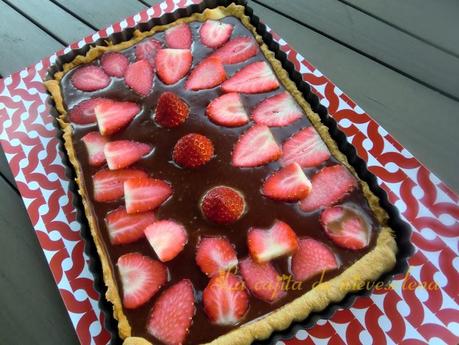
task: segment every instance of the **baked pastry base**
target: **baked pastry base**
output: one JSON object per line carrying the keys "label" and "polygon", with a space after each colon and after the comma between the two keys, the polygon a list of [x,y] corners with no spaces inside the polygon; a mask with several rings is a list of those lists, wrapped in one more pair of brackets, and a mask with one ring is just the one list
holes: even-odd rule
{"label": "baked pastry base", "polygon": [[361,290],[367,281],[375,280],[395,266],[397,249],[392,229],[387,226],[388,215],[380,206],[378,198],[371,192],[367,183],[359,178],[355,171],[330,135],[328,129],[321,121],[318,114],[313,111],[285,70],[257,33],[255,27],[251,25],[249,17],[245,15],[243,6],[232,4],[227,7],[220,7],[213,9],[207,9],[202,13],[197,13],[189,17],[179,19],[167,25],[156,26],[147,32],[135,31],[132,39],[118,44],[107,42],[109,46],[97,46],[90,49],[85,56],[77,56],[72,62],[64,64],[63,71],[56,73],[53,79],[45,81],[45,85],[53,97],[56,108],[60,114],[58,121],[62,129],[65,147],[70,161],[76,172],[76,180],[83,203],[90,230],[101,261],[104,281],[107,287],[106,297],[113,305],[113,314],[118,323],[119,336],[124,340],[123,345],[152,345],[149,341],[143,338],[131,336],[131,327],[123,309],[120,295],[113,270],[101,235],[97,226],[84,181],[82,168],[77,158],[72,139],[72,127],[68,120],[60,86],[60,82],[65,73],[79,65],[89,63],[98,58],[107,51],[119,51],[130,47],[147,37],[181,23],[188,23],[193,21],[218,20],[224,17],[233,16],[239,19],[245,27],[251,31],[259,45],[262,52],[271,65],[277,76],[285,88],[296,100],[335,158],[349,169],[357,179],[373,213],[381,225],[375,247],[368,253],[339,275],[318,285],[301,296],[259,319],[248,322],[208,343],[215,345],[242,345],[269,337],[272,332],[288,328],[292,322],[304,320],[310,313],[323,310],[331,303],[340,301],[350,292]]}

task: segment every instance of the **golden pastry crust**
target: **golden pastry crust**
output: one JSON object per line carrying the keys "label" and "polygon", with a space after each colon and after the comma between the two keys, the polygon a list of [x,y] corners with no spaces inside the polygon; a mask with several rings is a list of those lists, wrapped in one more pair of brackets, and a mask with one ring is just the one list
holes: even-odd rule
{"label": "golden pastry crust", "polygon": [[371,192],[367,183],[359,178],[354,169],[348,162],[346,157],[338,148],[336,143],[331,137],[327,128],[321,121],[319,115],[313,111],[285,70],[250,23],[249,17],[245,15],[243,6],[232,4],[227,7],[220,7],[209,9],[166,25],[157,26],[146,32],[135,31],[131,40],[117,44],[108,43],[106,47],[98,46],[92,47],[85,56],[77,56],[72,62],[64,64],[63,71],[55,73],[54,79],[45,81],[46,86],[54,99],[59,115],[58,121],[63,131],[64,142],[70,161],[76,172],[76,182],[79,187],[79,192],[82,197],[85,212],[96,247],[101,260],[104,281],[107,287],[106,297],[113,305],[114,316],[118,323],[119,335],[124,341],[123,345],[152,345],[149,341],[143,338],[131,336],[131,328],[123,310],[121,300],[114,273],[93,213],[83,177],[82,168],[76,156],[72,140],[72,128],[67,118],[60,86],[60,81],[66,72],[79,65],[88,63],[98,58],[107,51],[119,51],[130,47],[145,38],[177,24],[210,19],[217,20],[227,16],[237,17],[252,33],[260,46],[262,52],[271,65],[277,76],[287,91],[289,91],[305,112],[309,120],[318,132],[335,158],[348,168],[358,180],[371,209],[381,226],[376,245],[372,250],[335,278],[320,284],[296,299],[260,319],[251,321],[208,343],[214,345],[238,345],[249,344],[255,340],[267,339],[274,331],[286,329],[294,321],[304,320],[311,312],[321,311],[331,303],[341,301],[347,293],[361,289],[367,281],[375,280],[384,273],[392,269],[396,261],[397,246],[391,228],[387,226],[388,215],[380,206],[378,197]]}

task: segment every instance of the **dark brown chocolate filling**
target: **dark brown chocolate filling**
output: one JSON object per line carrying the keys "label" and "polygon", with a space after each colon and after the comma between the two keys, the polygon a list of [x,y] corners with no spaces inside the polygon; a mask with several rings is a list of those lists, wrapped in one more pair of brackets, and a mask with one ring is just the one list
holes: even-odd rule
{"label": "dark brown chocolate filling", "polygon": [[[183,251],[167,265],[171,279],[162,290],[183,278],[189,278],[193,283],[196,295],[196,313],[185,344],[196,344],[208,342],[239,326],[227,327],[212,325],[204,313],[201,301],[202,292],[209,280],[199,269],[195,262],[195,247],[201,235],[224,235],[235,245],[240,260],[248,255],[246,240],[247,231],[251,226],[270,227],[276,218],[288,223],[296,232],[299,237],[308,236],[323,242],[330,247],[337,256],[341,264],[340,268],[324,274],[324,281],[337,276],[374,247],[379,227],[360,189],[355,189],[341,203],[351,203],[363,210],[371,224],[371,238],[369,246],[363,250],[353,251],[338,247],[326,236],[319,223],[319,211],[308,213],[301,211],[297,203],[277,202],[261,196],[260,190],[263,180],[281,166],[276,162],[257,168],[236,168],[231,165],[231,151],[239,136],[250,127],[252,123],[236,128],[227,128],[215,125],[205,115],[205,108],[211,100],[223,94],[220,88],[195,92],[184,90],[184,79],[172,86],[165,85],[156,77],[153,91],[148,97],[142,98],[129,89],[121,78],[112,78],[111,84],[105,89],[92,93],[77,91],[70,82],[72,71],[64,76],[61,85],[67,109],[90,97],[107,97],[122,101],[138,102],[143,109],[125,129],[112,136],[110,140],[129,139],[151,144],[154,148],[154,152],[134,165],[150,173],[153,177],[166,180],[173,185],[174,195],[156,211],[158,219],[173,219],[181,223],[187,228],[189,240]],[[208,189],[218,185],[226,185],[243,192],[247,205],[247,212],[239,221],[228,226],[218,226],[211,224],[202,217],[199,207],[199,200]],[[206,165],[197,169],[181,169],[172,163],[172,148],[179,138],[191,132],[203,134],[214,142],[216,156]],[[104,219],[107,213],[124,204],[124,200],[110,203],[99,203],[92,200],[93,211],[105,243],[120,292],[122,288],[115,264],[119,256],[131,252],[138,252],[156,259],[155,253],[145,239],[132,244],[112,246],[109,240]],[[160,94],[165,90],[175,92],[189,104],[191,113],[186,123],[174,129],[159,128],[153,120],[156,103]],[[288,290],[288,295],[273,305],[251,297],[249,310],[241,324],[254,320],[295,299],[311,289],[312,284],[319,279],[320,275],[304,283],[299,291]],[[83,170],[85,182],[90,198],[93,187],[92,176],[99,169],[89,166],[86,149],[81,139],[87,132],[97,130],[97,125],[83,126],[74,125],[73,141],[78,158]],[[144,305],[134,310],[124,309],[135,336],[141,336],[157,343],[159,342],[145,331],[150,309],[161,291]],[[311,125],[306,116],[289,126],[271,129],[279,145],[298,130]],[[192,22],[191,26],[193,34],[193,66],[213,51],[199,43],[199,22]],[[273,92],[241,96],[248,112],[260,101],[283,90],[282,86]],[[223,21],[234,25],[233,38],[237,36],[253,36],[235,17],[226,17]],[[224,66],[229,76],[244,66],[255,61],[266,60],[259,51],[256,56],[243,63]],[[274,261],[275,266],[281,274],[289,274],[289,258],[282,258]],[[310,179],[321,168],[339,163],[332,158],[320,166],[304,171]],[[135,61],[134,47],[122,51],[131,61]],[[153,37],[164,42],[164,32]]]}

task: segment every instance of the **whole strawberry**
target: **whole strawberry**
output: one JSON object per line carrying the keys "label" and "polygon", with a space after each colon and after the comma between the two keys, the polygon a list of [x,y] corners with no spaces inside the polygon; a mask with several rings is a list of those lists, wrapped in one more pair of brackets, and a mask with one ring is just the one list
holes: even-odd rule
{"label": "whole strawberry", "polygon": [[158,103],[156,109],[155,119],[158,124],[163,127],[169,128],[173,128],[178,126],[184,123],[188,117],[189,113],[189,107],[182,99],[172,92],[163,92],[159,98]]}
{"label": "whole strawberry", "polygon": [[179,139],[174,147],[173,152],[173,159],[176,163],[182,167],[187,168],[196,168],[201,166],[205,164],[211,160],[214,154],[214,148],[212,142],[206,137],[202,135],[194,133],[191,133]]}
{"label": "whole strawberry", "polygon": [[229,224],[238,220],[244,212],[245,208],[245,201],[243,197],[239,192],[232,188],[224,186],[218,186],[209,190],[202,198],[201,207],[202,212],[206,218],[215,223],[220,224]]}

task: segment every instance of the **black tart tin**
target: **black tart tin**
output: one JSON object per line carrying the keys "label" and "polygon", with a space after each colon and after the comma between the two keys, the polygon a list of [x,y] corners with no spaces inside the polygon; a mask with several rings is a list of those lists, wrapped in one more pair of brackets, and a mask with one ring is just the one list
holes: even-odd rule
{"label": "black tart tin", "polygon": [[[311,87],[303,80],[301,75],[295,68],[268,31],[266,27],[247,4],[246,0],[204,0],[199,4],[195,4],[138,24],[133,27],[129,27],[120,32],[113,33],[107,38],[100,39],[91,44],[71,51],[58,57],[53,65],[48,70],[46,79],[52,79],[55,73],[63,70],[63,65],[71,61],[78,55],[85,55],[92,46],[96,45],[107,46],[107,39],[115,44],[132,39],[135,30],[148,31],[154,26],[168,24],[182,17],[187,17],[203,11],[207,8],[214,8],[220,6],[227,6],[233,3],[244,6],[246,15],[250,18],[250,22],[282,65],[310,105],[313,111],[319,114],[321,120],[329,129],[330,134],[355,170],[360,178],[368,183],[371,190],[380,200],[380,205],[389,215],[388,225],[394,230],[395,238],[398,248],[396,265],[391,271],[382,275],[375,283],[382,282],[388,285],[395,276],[405,274],[409,266],[408,261],[414,250],[413,246],[410,241],[411,233],[411,227],[402,219],[396,207],[389,202],[386,192],[378,186],[376,177],[369,171],[364,160],[357,155],[356,150],[347,140],[345,134],[338,128],[337,123],[328,113],[327,109],[319,103],[319,98],[311,91]],[[89,228],[75,179],[75,171],[69,160],[63,142],[62,131],[55,118],[54,124],[58,133],[59,145],[73,197],[73,203],[77,212],[77,219],[81,225],[81,236],[85,242],[85,252],[89,257],[89,267],[94,276],[94,286],[99,295],[99,306],[105,317],[105,329],[111,333],[111,339],[110,344],[115,345],[122,344],[112,312],[112,304],[105,299],[106,288],[102,278],[102,267]],[[273,333],[267,340],[254,342],[254,344],[274,344],[278,341],[292,338],[298,330],[311,328],[320,319],[330,319],[336,310],[350,308],[357,296],[369,296],[372,290],[364,289],[357,292],[348,293],[342,301],[331,304],[320,312],[313,312],[304,320],[300,322],[293,322],[290,327],[283,331]],[[56,109],[53,100],[49,98],[51,114],[56,118],[59,114]]]}

